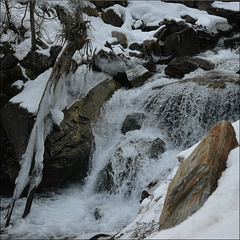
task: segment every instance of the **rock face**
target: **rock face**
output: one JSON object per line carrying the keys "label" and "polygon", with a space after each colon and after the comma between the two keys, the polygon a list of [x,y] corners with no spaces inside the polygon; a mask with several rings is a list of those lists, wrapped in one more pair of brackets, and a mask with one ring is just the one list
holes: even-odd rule
{"label": "rock face", "polygon": [[90,155],[94,145],[93,135],[91,129],[91,124],[95,119],[99,113],[101,108],[105,101],[109,99],[116,90],[122,86],[115,81],[107,79],[99,84],[89,92],[85,99],[75,103],[71,108],[64,111],[64,118],[59,127],[57,125],[52,133],[48,136],[45,144],[46,148],[44,161],[43,184],[44,186],[59,185],[67,179],[82,179],[86,176],[89,166]]}
{"label": "rock face", "polygon": [[[122,86],[114,80],[109,80],[107,79],[92,89],[84,99],[76,103],[70,108],[64,111],[65,119],[61,122],[60,126],[54,125],[52,133],[47,138],[45,144],[43,179],[40,187],[48,187],[57,186],[64,182],[67,179],[74,179],[77,175],[79,180],[87,175],[88,166],[92,148],[94,144],[93,137],[91,130],[91,123],[98,114],[104,102],[111,97],[114,91]],[[10,104],[5,105],[1,113],[1,121],[10,141],[13,146],[18,161],[20,161],[22,155],[25,151],[27,143],[34,121],[34,116],[30,115],[25,109],[19,108],[17,104]],[[12,180],[16,177],[19,169],[19,165],[13,166],[12,161],[7,163],[11,173],[16,173],[11,176]]]}
{"label": "rock face", "polygon": [[229,152],[234,148],[238,146],[238,143],[236,139],[235,132],[230,122],[223,121],[215,125],[210,131],[207,136],[197,147],[192,153],[181,165],[169,186],[159,224],[160,226],[159,230],[170,228],[182,222],[189,216],[196,212],[204,203],[211,194],[217,188],[217,183],[225,167]]}

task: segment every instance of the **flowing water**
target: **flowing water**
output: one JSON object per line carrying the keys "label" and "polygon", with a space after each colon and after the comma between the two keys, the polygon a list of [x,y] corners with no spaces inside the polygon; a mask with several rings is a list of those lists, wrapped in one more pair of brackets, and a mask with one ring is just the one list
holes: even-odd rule
{"label": "flowing water", "polygon": [[[142,190],[152,181],[156,179],[163,181],[177,163],[176,154],[200,140],[215,123],[223,119],[232,121],[236,121],[239,117],[239,91],[234,84],[228,82],[224,89],[217,89],[200,86],[196,83],[172,84],[175,80],[166,78],[159,68],[159,73],[155,74],[153,78],[142,87],[129,90],[119,89],[105,105],[99,118],[93,125],[93,130],[95,141],[95,146],[92,157],[89,173],[83,184],[74,184],[64,188],[37,194],[34,200],[30,215],[24,219],[21,219],[26,199],[22,198],[17,201],[12,216],[11,225],[5,230],[1,227],[2,238],[7,239],[19,238],[30,239],[79,238],[89,238],[100,233],[115,234],[132,221],[137,215]],[[127,115],[142,112],[145,116],[141,129],[128,132],[124,135],[121,131],[122,125]],[[151,155],[150,151],[153,141],[164,140],[166,151],[161,155]],[[7,212],[6,208],[9,202],[9,198],[1,197],[1,226],[5,225],[4,217]],[[235,64],[230,64],[232,71],[238,71],[237,58],[233,52],[230,59]],[[219,60],[219,68],[227,74],[229,70],[229,64],[224,63]],[[193,74],[202,74],[201,70]],[[219,59],[212,53],[212,58]],[[168,84],[164,88],[158,87]]]}

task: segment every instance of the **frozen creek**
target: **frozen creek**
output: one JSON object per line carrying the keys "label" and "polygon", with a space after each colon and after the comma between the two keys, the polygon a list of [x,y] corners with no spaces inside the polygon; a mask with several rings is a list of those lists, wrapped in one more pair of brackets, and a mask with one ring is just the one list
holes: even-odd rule
{"label": "frozen creek", "polygon": [[[175,147],[175,142],[168,138],[164,132],[160,129],[162,114],[158,112],[159,106],[167,96],[183,89],[173,89],[169,88],[168,92],[161,93],[163,97],[153,100],[154,96],[159,95],[159,90],[153,90],[155,87],[172,82],[177,80],[166,78],[161,68],[158,73],[153,76],[148,82],[141,87],[129,90],[119,89],[105,105],[100,117],[93,127],[95,142],[95,148],[92,158],[92,166],[87,177],[82,185],[75,184],[64,188],[39,194],[35,197],[30,215],[24,219],[20,219],[26,199],[24,198],[17,201],[12,217],[11,224],[8,229],[2,232],[2,239],[12,239],[16,238],[25,239],[87,238],[102,233],[113,235],[129,224],[137,215],[139,208],[139,202],[142,190],[154,179],[165,180],[177,163],[176,155],[184,149],[184,143],[189,131],[194,131],[193,135],[189,137],[187,146],[191,146],[201,139],[206,133],[199,125],[199,120],[205,105],[209,103],[206,99],[211,96],[211,92],[206,91],[195,94],[196,102],[186,96],[187,105],[199,103],[199,105],[192,105],[191,111],[195,111],[194,115],[189,112],[189,117],[183,119],[181,123],[182,141]],[[219,50],[217,54],[209,51],[201,55],[216,63],[217,66],[214,71],[219,71],[225,74],[232,74],[238,72],[238,54],[229,50]],[[106,192],[97,192],[96,187],[99,183],[99,173],[108,163],[110,158],[115,172],[113,181],[115,186],[114,191],[110,194]],[[161,137],[166,143],[167,150],[160,158],[153,159],[145,155],[144,146],[140,143],[144,140],[153,140]],[[120,130],[127,115],[134,112],[144,113],[146,117],[140,130],[131,131],[123,135]],[[119,184],[118,176],[125,171],[126,162],[119,161],[116,149],[121,146],[123,160],[131,156],[132,161],[137,160],[129,168],[130,174]],[[1,227],[5,222],[6,208],[10,199],[2,197],[1,202]],[[202,70],[197,70],[185,77],[185,79],[205,74]],[[223,95],[219,100],[219,107],[227,101],[231,106],[231,100]],[[194,90],[194,86],[189,86],[189,93]],[[134,164],[138,165],[138,170],[134,170]],[[129,196],[129,181],[131,181],[130,187],[131,192]],[[228,119],[234,122],[238,119]],[[151,110],[148,106],[151,101]],[[224,113],[219,112],[219,117]],[[229,90],[226,88],[226,95]],[[175,133],[173,128],[172,133]]]}

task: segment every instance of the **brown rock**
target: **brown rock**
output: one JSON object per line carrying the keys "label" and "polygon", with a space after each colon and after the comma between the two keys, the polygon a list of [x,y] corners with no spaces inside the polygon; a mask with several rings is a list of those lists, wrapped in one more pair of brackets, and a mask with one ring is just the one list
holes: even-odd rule
{"label": "brown rock", "polygon": [[181,165],[178,170],[174,178],[169,186],[162,213],[160,219],[160,230],[170,228],[182,222],[189,216],[196,212],[200,208],[215,189],[216,189],[218,180],[224,170],[229,153],[232,149],[238,146],[238,143],[235,136],[235,132],[230,122],[222,121],[214,126],[210,131],[207,136]]}

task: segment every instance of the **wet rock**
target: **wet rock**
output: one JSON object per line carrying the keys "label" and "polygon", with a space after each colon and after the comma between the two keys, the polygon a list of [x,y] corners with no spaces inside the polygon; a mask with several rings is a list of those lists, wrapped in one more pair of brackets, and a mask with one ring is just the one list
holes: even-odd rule
{"label": "wet rock", "polygon": [[[140,138],[126,138],[125,140],[118,143],[112,153],[107,165],[100,172],[98,176],[98,180],[96,188],[96,191],[103,192],[101,191],[106,191],[110,193],[115,193],[121,190],[121,194],[129,197],[136,187],[138,180],[138,175],[143,169],[146,164],[150,164],[156,161],[163,153],[161,148],[153,153],[153,149],[158,145],[156,144],[160,142],[160,139],[147,140]],[[158,154],[157,158],[155,154]],[[124,186],[124,189],[121,187]]]}
{"label": "wet rock", "polygon": [[99,84],[91,90],[84,99],[74,104],[71,108],[64,110],[64,118],[59,127],[55,127],[51,134],[47,138],[45,145],[46,149],[45,151],[43,179],[43,185],[48,186],[58,185],[69,179],[73,180],[74,179],[80,180],[85,177],[89,168],[89,162],[92,149],[93,149],[94,143],[93,135],[91,129],[91,124],[99,114],[101,108],[105,101],[109,99],[116,90],[121,87],[116,81],[107,79]]}
{"label": "wet rock", "polygon": [[120,72],[116,73],[113,77],[117,82],[121,84],[121,86],[126,87],[128,89],[132,88],[132,84],[131,83],[128,79],[127,74],[124,72]]}
{"label": "wet rock", "polygon": [[215,65],[209,61],[198,57],[178,57],[180,58],[175,58],[175,59],[171,61],[165,69],[165,73],[170,76],[176,78],[183,78],[185,74],[187,74],[197,69],[197,68],[201,68],[206,71],[214,69],[214,67]]}
{"label": "wet rock", "polygon": [[151,72],[156,72],[156,66],[154,62],[153,61],[149,61],[144,63],[143,62],[143,66],[148,70]]}
{"label": "wet rock", "polygon": [[158,138],[154,140],[151,145],[149,150],[148,154],[150,158],[154,158],[156,159],[163,154],[166,150],[166,145],[164,141],[162,139]]}
{"label": "wet rock", "polygon": [[198,37],[196,33],[192,28],[188,28],[179,32],[175,32],[167,36],[165,41],[164,42],[164,55],[172,55],[181,56],[194,55],[199,53],[200,51],[200,47]]}
{"label": "wet rock", "polygon": [[[83,179],[87,174],[91,152],[94,144],[93,137],[91,130],[91,123],[98,115],[103,103],[111,97],[114,91],[121,87],[115,80],[109,80],[107,79],[92,89],[83,100],[75,103],[71,108],[64,110],[64,118],[59,126],[54,125],[51,133],[47,138],[45,144],[44,162],[43,179],[40,187],[50,187],[57,186],[64,183],[68,179]],[[2,108],[1,115],[1,122],[7,134],[9,140],[14,149],[18,163],[21,159],[21,155],[25,152],[31,130],[34,123],[34,116],[28,113],[26,109],[20,108],[18,104],[13,104],[9,103]],[[10,167],[13,171],[17,170],[11,166]]]}
{"label": "wet rock", "polygon": [[197,30],[197,34],[199,39],[199,43],[201,50],[206,50],[211,49],[215,47],[217,43],[220,38],[220,34],[218,33],[210,33],[204,30]]}
{"label": "wet rock", "polygon": [[159,230],[167,229],[179,224],[198,210],[217,187],[217,182],[225,168],[229,152],[239,145],[236,139],[235,132],[230,122],[223,121],[214,126],[210,131],[207,136],[197,147],[192,153],[181,165],[169,186],[159,224]]}
{"label": "wet rock", "polygon": [[121,129],[121,131],[124,135],[127,132],[140,129],[142,126],[142,124],[145,118],[145,115],[142,113],[134,113],[132,114],[127,116],[123,123],[123,125]]}
{"label": "wet rock", "polygon": [[108,10],[102,13],[102,19],[106,24],[110,24],[117,27],[121,27],[123,23],[123,22],[120,16],[116,13],[115,12],[113,9],[108,9]]}
{"label": "wet rock", "polygon": [[94,212],[94,216],[96,220],[99,220],[101,218],[100,209],[98,208],[96,208]]}
{"label": "wet rock", "polygon": [[220,34],[221,36],[230,37],[232,33],[234,30],[234,28],[232,27],[233,26],[227,23],[217,23],[215,26],[217,30]]}
{"label": "wet rock", "polygon": [[224,40],[224,44],[225,48],[228,48],[235,49],[240,46],[240,36],[233,36],[235,37],[227,38],[228,39]]}
{"label": "wet rock", "polygon": [[137,87],[142,86],[151,76],[152,78],[152,73],[151,73],[145,68],[141,65],[137,65],[131,69],[126,71],[127,76],[130,83],[132,87]]}

